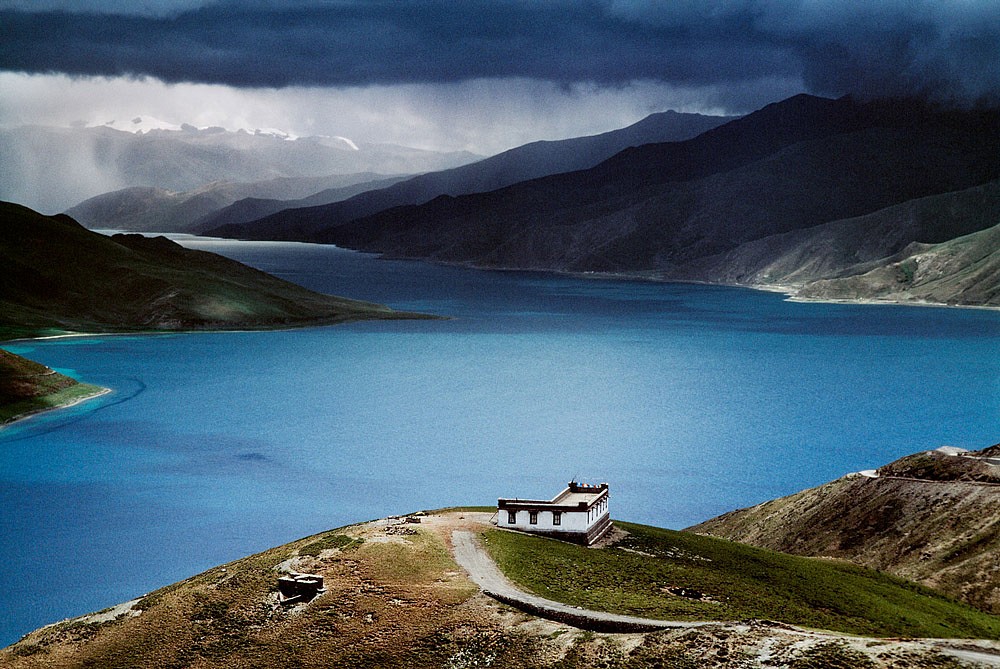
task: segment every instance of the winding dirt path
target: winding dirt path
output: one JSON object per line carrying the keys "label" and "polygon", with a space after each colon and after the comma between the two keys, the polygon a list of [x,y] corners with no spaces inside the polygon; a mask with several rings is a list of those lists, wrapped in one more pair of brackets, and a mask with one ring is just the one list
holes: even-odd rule
{"label": "winding dirt path", "polygon": [[[642,632],[724,625],[728,623],[716,621],[697,622],[660,620],[621,615],[579,608],[530,594],[521,590],[501,573],[498,567],[480,545],[475,532],[468,529],[455,529],[453,524],[450,528],[452,550],[456,561],[486,595],[537,616],[582,628],[602,632]],[[975,641],[958,639],[927,639],[922,642],[946,655],[984,667],[1000,667],[1000,654],[997,649],[977,647]],[[836,639],[845,638],[836,634],[784,625],[783,632],[799,636]],[[855,641],[880,642],[885,641],[873,638],[852,637]],[[466,520],[463,527],[471,527]]]}
{"label": "winding dirt path", "polygon": [[471,579],[489,596],[538,616],[597,631],[635,632],[697,627],[719,623],[668,621],[628,616],[579,608],[533,595],[521,590],[504,576],[490,557],[480,546],[474,533],[467,530],[454,530],[451,535],[455,561],[467,571]]}

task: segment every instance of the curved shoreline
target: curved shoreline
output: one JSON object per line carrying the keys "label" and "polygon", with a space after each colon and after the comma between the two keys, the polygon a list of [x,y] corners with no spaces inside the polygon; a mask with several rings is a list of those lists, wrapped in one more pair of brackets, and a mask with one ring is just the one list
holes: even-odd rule
{"label": "curved shoreline", "polygon": [[[86,395],[74,398],[65,402],[60,402],[50,406],[46,406],[28,410],[18,414],[8,419],[0,424],[0,431],[14,424],[45,413],[71,407],[107,394],[112,393],[111,389],[98,386],[93,386],[95,391]],[[52,395],[45,395],[35,399],[41,400]],[[84,384],[77,382],[81,385],[92,385],[90,384]]]}
{"label": "curved shoreline", "polygon": [[[446,266],[483,271],[535,273],[570,278],[616,281],[629,281],[660,284],[682,284],[728,288],[735,288],[783,294],[790,303],[884,306],[922,307],[1000,311],[999,305],[934,302],[923,300],[882,299],[873,297],[863,298],[804,297],[798,294],[802,286],[787,284],[755,284],[662,277],[656,271],[620,272],[576,271],[554,268],[511,267],[483,265],[468,261],[451,261],[411,256],[380,254],[380,258],[391,260],[417,261]],[[362,253],[378,253],[370,251],[347,249]]]}

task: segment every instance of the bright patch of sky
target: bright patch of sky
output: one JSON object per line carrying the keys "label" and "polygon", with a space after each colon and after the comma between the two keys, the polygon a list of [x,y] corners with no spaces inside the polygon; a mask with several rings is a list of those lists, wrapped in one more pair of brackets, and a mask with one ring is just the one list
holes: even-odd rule
{"label": "bright patch of sky", "polygon": [[[733,111],[720,103],[720,93],[712,87],[684,88],[658,82],[643,81],[614,87],[589,84],[564,85],[527,79],[477,80],[444,84],[417,84],[337,88],[293,87],[280,89],[242,88],[212,84],[166,84],[150,77],[144,79],[34,75],[0,72],[0,126],[31,124],[64,126],[113,124],[115,128],[128,129],[133,118],[142,117],[147,125],[155,119],[171,127],[187,123],[198,127],[219,126],[231,130],[277,129],[295,136],[324,135],[345,137],[356,143],[384,142],[434,150],[466,150],[485,156],[539,139],[558,139],[599,133],[629,125],[654,112],[666,110],[720,114]],[[795,81],[776,80],[761,104],[793,94],[801,86]]]}

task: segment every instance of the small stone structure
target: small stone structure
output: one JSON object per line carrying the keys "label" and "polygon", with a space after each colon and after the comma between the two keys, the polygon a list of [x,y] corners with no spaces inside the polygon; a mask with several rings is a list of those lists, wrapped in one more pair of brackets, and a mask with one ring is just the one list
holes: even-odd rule
{"label": "small stone structure", "polygon": [[609,491],[608,483],[589,485],[571,481],[566,488],[551,500],[510,499],[502,498],[498,499],[497,527],[539,534],[586,545],[594,543],[612,528],[608,509]]}
{"label": "small stone structure", "polygon": [[323,576],[312,574],[293,573],[287,576],[283,576],[278,579],[279,603],[286,605],[309,601],[326,591]]}

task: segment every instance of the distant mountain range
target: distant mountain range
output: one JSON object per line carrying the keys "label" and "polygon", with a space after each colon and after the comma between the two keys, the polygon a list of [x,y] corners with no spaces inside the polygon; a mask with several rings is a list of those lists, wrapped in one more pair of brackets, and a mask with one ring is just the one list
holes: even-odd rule
{"label": "distant mountain range", "polygon": [[[352,199],[342,208],[348,218],[402,204],[422,203],[444,193],[453,195],[489,190],[530,178],[589,167],[627,147],[646,143],[689,138],[730,119],[669,111],[655,114],[627,128],[589,137],[529,144],[472,164],[419,176],[391,176],[369,172],[321,177],[280,178],[244,183],[217,181],[181,192],[148,186],[126,188],[97,195],[65,211],[87,227],[142,231],[199,232],[226,226],[237,226],[284,210],[314,207]],[[138,132],[151,132],[166,125],[141,117],[131,129],[127,122],[123,128]],[[258,224],[247,236],[279,238],[288,231],[268,231],[266,224]],[[338,148],[360,151],[352,142]],[[281,133],[269,133],[281,139]]]}
{"label": "distant mountain range", "polygon": [[403,318],[415,316],[393,311],[384,306],[319,294],[215,254],[187,249],[163,237],[149,238],[137,234],[108,237],[87,230],[65,215],[49,217],[17,204],[0,203],[0,339],[70,331],[96,332],[284,327],[337,323],[354,320]]}
{"label": "distant mountain range", "polygon": [[365,173],[319,177],[287,177],[247,183],[223,181],[212,182],[194,190],[176,192],[158,188],[136,186],[95,196],[64,212],[87,227],[135,231],[178,232],[200,232],[209,220],[214,228],[220,220],[251,220],[291,207],[316,205],[339,201],[365,191],[390,185],[407,177],[393,177],[367,172]]}
{"label": "distant mountain range", "polygon": [[695,526],[688,530],[798,555],[845,559],[928,585],[991,613],[1000,613],[1000,444],[975,452],[963,452],[959,449],[930,451],[907,456],[866,475],[852,474],[820,486],[749,508],[733,511]]}
{"label": "distant mountain range", "polygon": [[[170,191],[189,191],[217,181],[252,182],[287,177],[325,177],[330,175],[369,172],[380,174],[412,174],[450,168],[476,160],[482,157],[465,152],[441,153],[386,144],[357,144],[338,137],[311,137],[293,138],[280,132],[231,132],[221,128],[196,128],[187,124],[176,130],[157,128],[155,122],[145,132],[132,132],[108,126],[73,128],[26,126],[0,130],[0,197],[49,213],[60,212],[88,198],[119,189],[137,186],[159,188]],[[302,193],[290,197],[301,197],[311,193]]]}
{"label": "distant mountain range", "polygon": [[[994,110],[942,111],[914,101],[898,100],[866,102],[799,95],[717,127],[686,141],[648,144],[625,150],[591,168],[524,181],[496,190],[459,196],[442,195],[422,205],[398,206],[366,215],[369,192],[335,205],[282,212],[249,224],[215,229],[212,234],[245,238],[302,239],[404,257],[464,264],[476,267],[611,273],[649,278],[763,286],[791,285],[804,296],[859,299],[912,299],[969,304],[996,304],[995,270],[985,269],[972,276],[952,252],[960,246],[934,247],[996,225],[994,181],[1000,178],[1000,112]],[[990,233],[967,239],[960,245],[965,259],[979,258],[992,268]],[[962,276],[928,285],[929,276],[909,270],[935,257],[931,265]],[[901,283],[886,286],[883,279],[900,262]],[[901,206],[934,195],[941,199]],[[864,273],[868,278],[844,281]],[[836,281],[812,286],[816,280]]]}
{"label": "distant mountain range", "polygon": [[733,119],[728,117],[687,114],[668,111],[651,115],[631,126],[597,135],[556,141],[540,141],[521,146],[471,164],[447,170],[421,175],[384,188],[368,191],[332,205],[292,209],[256,220],[242,216],[234,216],[232,210],[224,210],[202,223],[206,234],[247,239],[301,239],[324,227],[347,222],[401,205],[422,204],[442,195],[455,196],[493,190],[531,179],[589,168],[627,148],[652,143],[689,139]]}
{"label": "distant mountain range", "polygon": [[[860,101],[799,95],[738,119],[663,112],[623,129],[596,136],[529,144],[480,161],[405,178],[371,170],[348,175],[217,181],[184,191],[161,185],[104,193],[69,210],[88,226],[137,230],[173,230],[244,239],[313,241],[384,254],[480,267],[611,274],[660,280],[690,281],[782,289],[802,299],[899,301],[1000,306],[1000,260],[996,252],[1000,206],[1000,110],[944,110],[913,100]],[[153,130],[132,134],[106,128],[86,129],[115,138],[126,136],[150,143],[132,146],[147,164],[162,152],[230,151],[234,141],[242,147],[236,171],[251,172],[263,154],[270,169],[302,160],[300,171],[320,154],[361,155],[338,138],[290,140],[276,133],[255,135],[186,127],[181,130]],[[219,179],[218,164],[190,160],[195,165]],[[162,161],[178,172],[178,160]]]}

